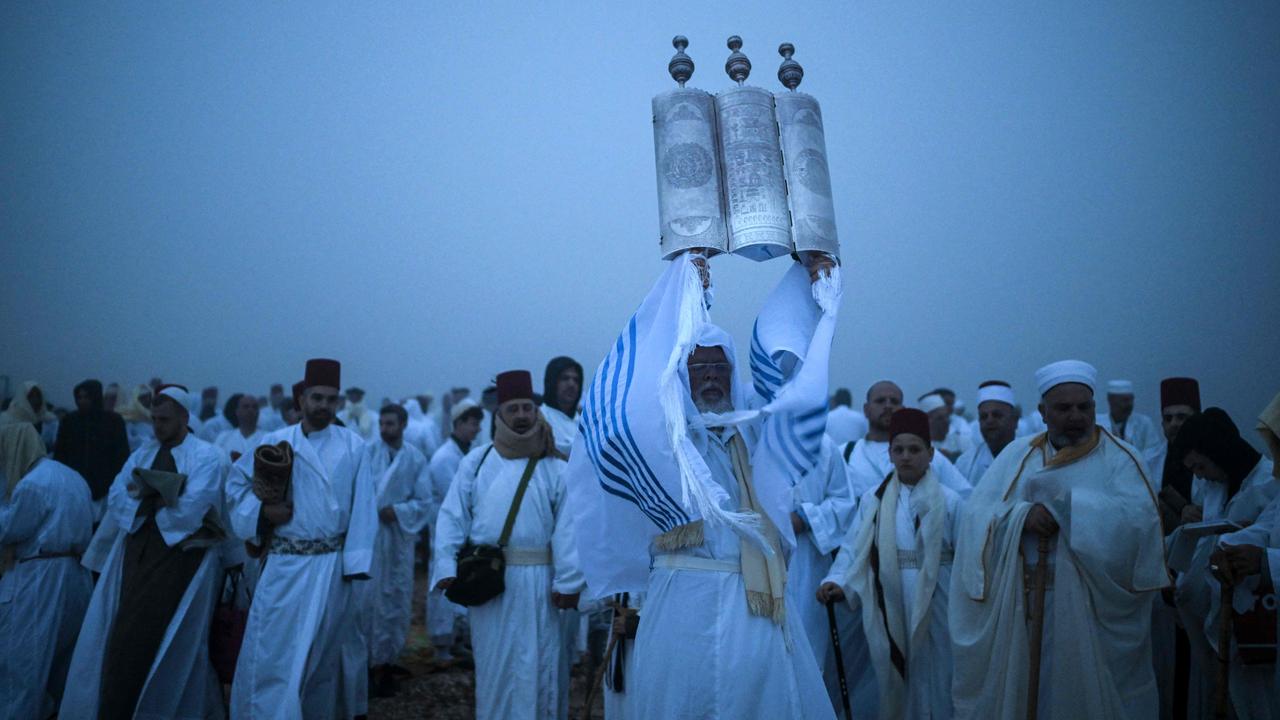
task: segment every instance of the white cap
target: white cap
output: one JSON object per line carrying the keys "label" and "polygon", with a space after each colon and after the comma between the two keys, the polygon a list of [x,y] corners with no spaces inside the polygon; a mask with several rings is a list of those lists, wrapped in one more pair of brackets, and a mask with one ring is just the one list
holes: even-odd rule
{"label": "white cap", "polygon": [[1113,380],[1108,382],[1107,389],[1107,393],[1111,395],[1134,395],[1134,387],[1132,382],[1128,380]]}
{"label": "white cap", "polygon": [[188,405],[192,399],[190,394],[183,386],[171,384],[163,386],[157,394],[166,396],[172,399],[185,411],[190,412]]}
{"label": "white cap", "polygon": [[1055,386],[1066,383],[1079,383],[1088,386],[1091,391],[1096,391],[1096,369],[1087,362],[1076,360],[1062,360],[1045,366],[1036,371],[1035,378],[1040,395],[1042,396]]}
{"label": "white cap", "polygon": [[450,420],[451,424],[457,421],[462,414],[471,409],[480,407],[475,401],[469,398],[464,398],[453,405],[450,410]]}
{"label": "white cap", "polygon": [[938,393],[931,393],[920,398],[919,403],[919,409],[925,413],[929,413],[935,410],[946,406],[945,400]]}
{"label": "white cap", "polygon": [[991,381],[980,386],[978,392],[978,405],[990,401],[1002,402],[1011,406],[1016,406],[1016,402],[1014,393],[1011,387],[1007,384],[1000,381]]}

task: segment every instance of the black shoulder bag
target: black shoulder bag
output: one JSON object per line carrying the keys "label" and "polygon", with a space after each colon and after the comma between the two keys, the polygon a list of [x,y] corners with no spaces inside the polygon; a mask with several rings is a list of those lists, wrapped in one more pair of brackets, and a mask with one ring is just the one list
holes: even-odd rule
{"label": "black shoulder bag", "polygon": [[504,592],[505,555],[503,550],[507,544],[524,495],[539,458],[530,458],[527,463],[511,504],[503,529],[497,544],[474,544],[469,539],[457,553],[456,579],[444,592],[446,599],[463,606],[478,606],[488,601]]}

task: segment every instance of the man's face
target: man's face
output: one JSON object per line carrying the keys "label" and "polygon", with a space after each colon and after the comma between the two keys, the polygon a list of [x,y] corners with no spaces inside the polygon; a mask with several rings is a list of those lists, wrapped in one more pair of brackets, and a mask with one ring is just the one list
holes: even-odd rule
{"label": "man's face", "polygon": [[302,398],[302,415],[307,425],[314,430],[321,430],[327,427],[332,421],[337,410],[339,395],[337,388],[328,386],[313,386],[304,390]]}
{"label": "man's face", "polygon": [[928,415],[931,435],[936,438],[945,438],[949,431],[950,427],[950,410],[944,406],[930,411]]}
{"label": "man's face", "polygon": [[186,434],[187,413],[180,408],[177,402],[167,397],[161,401],[155,402],[151,412],[154,436],[163,445],[171,446],[179,442]]}
{"label": "man's face", "polygon": [[1046,424],[1048,436],[1056,448],[1062,449],[1067,447],[1085,444],[1092,439],[1094,433],[1096,408],[1092,392],[1088,386],[1078,383],[1063,383],[1052,388],[1044,395],[1040,404],[1040,409]]}
{"label": "man's face", "polygon": [[279,409],[284,399],[284,395],[283,388],[278,386],[273,386],[270,391],[269,397],[270,407]]}
{"label": "man's face", "polygon": [[687,359],[691,397],[699,412],[723,413],[733,409],[731,397],[732,367],[728,360],[722,347],[718,346],[709,347],[697,346]]}
{"label": "man's face", "polygon": [[1109,414],[1112,420],[1119,423],[1123,423],[1131,416],[1134,406],[1134,396],[1131,394],[1108,394],[1107,399],[1109,407]]}
{"label": "man's face", "polygon": [[978,409],[980,431],[984,440],[993,453],[997,453],[1013,440],[1016,433],[1018,417],[1014,408],[1004,402],[989,400],[979,404]]}
{"label": "man's face", "polygon": [[556,405],[563,412],[571,416],[576,409],[581,395],[582,381],[581,373],[576,368],[570,367],[562,371],[556,383]]}
{"label": "man's face", "polygon": [[1196,475],[1207,480],[1219,483],[1225,483],[1229,480],[1225,470],[1205,455],[1195,450],[1187,451],[1184,460],[1184,466]]}
{"label": "man's face", "polygon": [[352,404],[358,404],[363,401],[364,393],[356,391],[351,391],[346,394],[347,403]]}
{"label": "man's face", "polygon": [[934,451],[922,438],[910,433],[901,433],[893,438],[890,447],[890,458],[898,474],[900,481],[909,485],[913,485],[923,477],[932,462]]}
{"label": "man's face", "polygon": [[43,395],[39,387],[34,387],[27,393],[27,399],[31,407],[36,413],[38,417],[45,411],[45,404]]}
{"label": "man's face", "polygon": [[1163,433],[1167,441],[1172,442],[1175,438],[1179,430],[1185,422],[1195,411],[1191,406],[1185,405],[1172,405],[1163,408],[1161,417]]}
{"label": "man's face", "polygon": [[93,406],[92,395],[88,390],[78,390],[73,393],[78,412],[88,412],[92,410]]}
{"label": "man's face", "polygon": [[394,411],[380,414],[379,425],[380,434],[383,441],[394,447],[398,447],[401,443],[405,426],[400,420],[399,416]]}
{"label": "man's face", "polygon": [[536,405],[530,400],[510,400],[502,405],[499,409],[499,413],[505,424],[512,430],[518,434],[524,434],[533,428],[538,416]]}
{"label": "man's face", "polygon": [[902,407],[902,391],[897,385],[891,382],[878,382],[870,388],[863,410],[870,426],[875,430],[886,433],[889,431],[889,425],[891,414]]}
{"label": "man's face", "polygon": [[240,428],[256,429],[259,417],[259,405],[257,399],[251,395],[246,394],[239,399],[236,409],[236,415]]}
{"label": "man's face", "polygon": [[217,392],[207,392],[202,394],[201,401],[203,411],[211,410],[216,408],[217,398]]}
{"label": "man's face", "polygon": [[480,430],[481,422],[481,418],[472,413],[460,418],[454,425],[454,429],[453,433],[463,444],[469,444],[474,441]]}

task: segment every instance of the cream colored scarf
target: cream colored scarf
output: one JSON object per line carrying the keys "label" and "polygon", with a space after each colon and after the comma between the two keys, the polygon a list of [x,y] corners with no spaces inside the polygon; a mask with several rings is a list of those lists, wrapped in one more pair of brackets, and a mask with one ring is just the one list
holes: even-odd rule
{"label": "cream colored scarf", "polygon": [[535,425],[523,434],[517,433],[504,422],[500,414],[495,415],[495,430],[493,440],[494,449],[505,459],[554,457],[565,460],[565,456],[556,449],[553,431],[539,411]]}

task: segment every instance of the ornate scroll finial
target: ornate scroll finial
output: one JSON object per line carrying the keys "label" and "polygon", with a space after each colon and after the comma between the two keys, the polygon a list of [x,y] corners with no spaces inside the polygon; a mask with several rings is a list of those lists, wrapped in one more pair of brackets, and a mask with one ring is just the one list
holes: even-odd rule
{"label": "ornate scroll finial", "polygon": [[783,59],[777,74],[780,81],[787,89],[794,91],[800,84],[804,74],[802,66],[792,58],[795,48],[791,43],[782,43],[777,50]]}
{"label": "ornate scroll finial", "polygon": [[734,35],[728,38],[727,45],[732,52],[726,62],[725,69],[730,78],[740,85],[744,83],[751,71],[751,64],[746,55],[740,52],[743,42],[739,36]]}
{"label": "ornate scroll finial", "polygon": [[694,72],[694,64],[691,58],[683,51],[689,46],[686,36],[678,35],[672,39],[672,44],[676,51],[669,63],[668,70],[674,80],[683,88]]}

